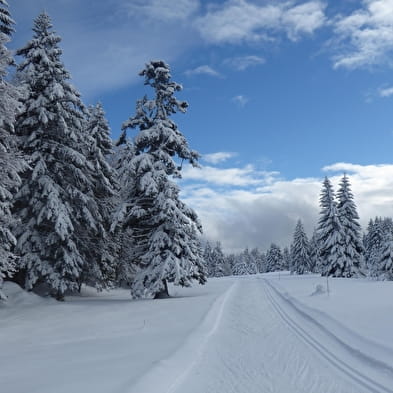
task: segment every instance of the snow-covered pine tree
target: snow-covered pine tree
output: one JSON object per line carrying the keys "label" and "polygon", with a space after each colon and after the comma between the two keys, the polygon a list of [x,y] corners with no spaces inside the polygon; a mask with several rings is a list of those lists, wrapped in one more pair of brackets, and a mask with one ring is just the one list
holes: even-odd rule
{"label": "snow-covered pine tree", "polygon": [[368,225],[366,234],[365,234],[364,238],[365,256],[366,264],[368,271],[368,275],[373,278],[377,278],[383,275],[383,266],[381,266],[382,255],[385,245],[385,239],[389,237],[390,234],[392,234],[392,228],[391,219],[387,218],[375,217],[374,221],[371,219]]}
{"label": "snow-covered pine tree", "polygon": [[318,239],[318,234],[316,230],[317,229],[314,229],[313,234],[311,238],[309,243],[310,257],[310,271],[314,273],[321,273],[320,270],[319,246]]}
{"label": "snow-covered pine tree", "polygon": [[247,246],[246,249],[241,253],[241,257],[243,260],[246,267],[246,274],[256,274],[258,271],[257,265],[255,260],[252,254],[249,250]]}
{"label": "snow-covered pine tree", "polygon": [[289,250],[288,247],[284,247],[283,252],[283,268],[286,270],[290,270],[292,265],[291,255]]}
{"label": "snow-covered pine tree", "polygon": [[282,253],[280,248],[277,244],[273,243],[272,243],[266,254],[267,272],[271,272],[284,270],[283,269],[283,258]]}
{"label": "snow-covered pine tree", "polygon": [[379,262],[381,258],[380,251],[381,253],[382,242],[384,237],[383,235],[381,219],[378,217],[376,217],[374,222],[371,218],[368,224],[367,231],[364,237],[365,261],[369,276],[374,278],[378,277],[379,271]]}
{"label": "snow-covered pine tree", "polygon": [[70,77],[60,59],[61,51],[58,45],[61,40],[52,30],[52,26],[49,16],[43,12],[34,20],[33,39],[16,53],[24,58],[18,68],[19,75],[28,93],[22,100],[23,108],[16,120],[16,132],[21,138],[21,148],[28,158],[31,169],[22,175],[22,186],[15,198],[14,210],[21,223],[16,230],[17,240],[16,252],[20,255],[26,289],[31,289],[40,284],[45,284],[51,294],[62,300],[66,290],[77,290],[82,270],[87,262],[82,249],[82,243],[101,231],[102,220],[92,193],[94,183],[90,176],[93,170],[86,156],[86,138],[83,134],[84,108],[78,93],[68,82]]}
{"label": "snow-covered pine tree", "polygon": [[17,241],[11,231],[11,227],[16,224],[11,213],[11,208],[13,197],[21,183],[18,172],[22,171],[25,167],[24,161],[17,150],[17,143],[14,132],[14,122],[18,107],[18,101],[19,95],[16,87],[5,80],[8,68],[14,61],[12,55],[5,45],[9,42],[11,33],[14,31],[13,27],[14,23],[7,8],[8,4],[5,0],[0,0],[0,299],[6,298],[1,290],[4,277],[9,276],[14,272],[15,264],[15,257],[12,251]]}
{"label": "snow-covered pine tree", "polygon": [[386,234],[381,248],[380,259],[378,262],[379,269],[381,277],[388,280],[393,280],[393,235],[389,230]]}
{"label": "snow-covered pine tree", "polygon": [[235,265],[236,259],[236,258],[235,254],[232,253],[230,254],[225,255],[226,265],[228,269],[228,276],[234,274],[233,270]]}
{"label": "snow-covered pine tree", "polygon": [[258,248],[254,247],[250,252],[251,259],[254,266],[255,271],[253,274],[259,273],[262,272],[263,268],[264,260],[263,262],[263,257],[261,253]]}
{"label": "snow-covered pine tree", "polygon": [[135,155],[131,161],[133,180],[122,216],[123,226],[132,228],[134,247],[133,257],[138,269],[132,285],[131,292],[133,297],[151,296],[155,297],[168,296],[167,283],[172,281],[175,285],[190,286],[193,279],[202,284],[207,281],[200,252],[198,232],[202,231],[196,213],[179,200],[179,187],[169,178],[181,178],[181,166],[174,161],[176,157],[182,161],[187,161],[194,166],[198,166],[198,153],[190,149],[184,136],[170,118],[173,113],[186,111],[188,104],[175,98],[174,94],[182,89],[181,84],[171,81],[170,68],[164,61],[150,61],[140,75],[145,78],[145,85],[151,86],[155,92],[154,99],[143,98],[137,102],[136,114],[122,125],[123,130],[130,128],[138,128],[139,132],[134,139]]}
{"label": "snow-covered pine tree", "polygon": [[110,232],[110,228],[112,223],[112,217],[118,198],[119,186],[117,180],[117,173],[109,164],[108,159],[113,153],[113,148],[112,141],[110,137],[110,129],[102,105],[99,103],[94,106],[88,108],[88,115],[86,124],[85,135],[89,142],[88,159],[93,168],[93,194],[99,210],[102,220],[101,231],[93,239],[86,239],[83,252],[89,262],[84,267],[80,282],[101,289],[110,287],[115,280],[115,263],[118,251],[118,247],[115,240],[115,235]]}
{"label": "snow-covered pine tree", "polygon": [[203,258],[205,269],[206,272],[208,277],[214,277],[215,271],[215,263],[213,257],[213,248],[212,244],[208,241],[206,241],[203,252]]}
{"label": "snow-covered pine tree", "polygon": [[308,271],[310,271],[310,267],[311,263],[310,260],[310,256],[309,243],[302,223],[300,219],[297,222],[294,233],[293,241],[291,249],[292,251],[292,255],[291,259],[294,266],[294,271],[298,274],[303,274]]}
{"label": "snow-covered pine tree", "polygon": [[117,259],[116,264],[116,282],[119,286],[130,288],[136,273],[136,266],[133,259],[134,251],[134,244],[131,227],[124,225],[124,222],[127,212],[131,207],[129,203],[129,192],[134,186],[134,166],[132,161],[135,155],[135,146],[127,139],[125,134],[123,133],[116,145],[115,153],[111,156],[109,160],[116,172],[119,185],[119,191],[110,231],[115,243]]}
{"label": "snow-covered pine tree", "polygon": [[333,188],[328,178],[326,177],[323,184],[320,200],[321,211],[317,229],[321,264],[321,274],[325,276],[343,277],[345,265],[344,242],[344,234],[342,226],[338,216],[337,206],[334,197]]}
{"label": "snow-covered pine tree", "polygon": [[341,180],[337,194],[338,202],[337,208],[344,235],[343,239],[344,255],[345,260],[343,261],[344,265],[342,269],[342,275],[346,277],[357,277],[360,275],[364,275],[363,271],[364,259],[364,250],[361,238],[361,228],[359,222],[358,223],[359,218],[348,178],[345,173]]}
{"label": "snow-covered pine tree", "polygon": [[216,277],[222,277],[226,275],[225,272],[225,258],[224,254],[222,250],[222,247],[220,242],[216,242],[216,243],[212,251],[212,260],[214,264],[214,271],[213,276]]}
{"label": "snow-covered pine tree", "polygon": [[15,23],[11,16],[9,11],[8,8],[8,4],[6,0],[0,0],[0,33],[3,33],[5,36],[10,37],[13,32],[15,31],[13,27]]}
{"label": "snow-covered pine tree", "polygon": [[244,252],[242,252],[239,254],[234,255],[234,262],[232,270],[234,276],[235,275],[247,275],[249,274],[248,261],[247,254],[246,256]]}

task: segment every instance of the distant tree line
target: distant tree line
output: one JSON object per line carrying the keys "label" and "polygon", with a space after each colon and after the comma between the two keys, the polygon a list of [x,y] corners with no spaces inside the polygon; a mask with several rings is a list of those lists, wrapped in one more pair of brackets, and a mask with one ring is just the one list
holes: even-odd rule
{"label": "distant tree line", "polygon": [[[177,112],[185,113],[188,104],[174,97],[183,87],[171,79],[169,66],[161,60],[149,62],[140,74],[145,84],[153,90],[154,96],[150,100],[147,95],[137,101],[136,112],[122,126],[123,133],[114,147],[110,135],[110,130],[101,103],[91,107],[85,107],[78,92],[70,83],[70,77],[61,60],[60,37],[53,31],[50,17],[44,11],[34,21],[32,39],[15,54],[21,58],[12,81],[7,76],[10,67],[14,67],[17,63],[6,46],[14,30],[14,25],[5,0],[0,0],[0,298],[4,298],[1,288],[4,279],[12,279],[28,290],[35,290],[62,300],[65,294],[79,291],[84,284],[101,290],[121,285],[129,287],[133,297],[159,297],[168,295],[168,282],[183,286],[190,286],[193,279],[203,284],[206,280],[200,241],[201,225],[195,212],[180,200],[178,187],[174,180],[181,177],[181,160],[198,167],[199,154],[190,149],[184,136],[170,117]],[[136,129],[137,133],[131,142],[126,135],[127,129]]]}
{"label": "distant tree line", "polygon": [[[273,242],[267,251],[263,252],[256,248],[251,251],[247,248],[239,254],[223,255],[220,243],[212,246],[208,241],[205,246],[204,257],[209,277],[219,277],[223,275],[243,275],[288,270],[293,274],[318,273],[323,276],[344,277],[368,277],[376,279],[393,280],[393,219],[377,217],[370,220],[366,232],[362,235],[359,219],[348,177],[345,173],[340,182],[339,189],[335,195],[330,179],[324,178],[320,199],[320,211],[318,223],[310,239],[307,237],[301,219],[298,220],[294,231],[293,240],[289,247],[282,248]],[[216,254],[221,254],[220,258],[214,258]]]}

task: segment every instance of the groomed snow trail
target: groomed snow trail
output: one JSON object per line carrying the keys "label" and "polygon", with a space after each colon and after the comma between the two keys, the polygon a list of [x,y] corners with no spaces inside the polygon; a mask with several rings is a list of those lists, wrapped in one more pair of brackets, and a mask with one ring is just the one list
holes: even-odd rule
{"label": "groomed snow trail", "polygon": [[211,337],[203,353],[198,356],[198,361],[182,380],[182,382],[174,386],[168,393],[271,393],[301,393],[335,393],[392,392],[379,385],[377,380],[368,379],[364,374],[349,371],[343,364],[337,361],[343,353],[327,357],[323,351],[327,348],[317,346],[309,334],[301,329],[297,322],[284,311],[284,302],[269,284],[262,277],[239,278],[238,284],[222,312],[219,326]]}

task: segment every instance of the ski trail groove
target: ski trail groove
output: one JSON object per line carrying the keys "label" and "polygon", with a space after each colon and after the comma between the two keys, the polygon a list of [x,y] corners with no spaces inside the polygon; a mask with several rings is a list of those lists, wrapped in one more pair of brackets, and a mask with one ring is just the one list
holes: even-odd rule
{"label": "ski trail groove", "polygon": [[339,372],[336,367],[326,367],[326,362],[288,326],[273,306],[264,289],[263,281],[254,277],[239,280],[236,295],[231,297],[222,316],[217,330],[207,346],[198,354],[192,366],[184,365],[180,367],[181,378],[176,379],[171,387],[170,393],[298,393],[322,392],[327,393],[366,393],[370,389],[359,389],[359,384]]}
{"label": "ski trail groove", "polygon": [[[289,301],[267,280],[263,279],[263,286],[266,294],[272,306],[285,323],[305,342],[309,345],[331,364],[358,384],[374,393],[393,393],[393,391],[370,377],[359,371],[346,362],[331,351],[324,345],[316,339],[289,315],[279,303],[277,299],[286,304],[304,319],[306,319],[317,327],[320,332],[339,343],[351,356],[357,357],[365,363],[382,366],[390,374],[393,370],[386,364],[370,358],[366,355],[344,343],[316,321],[294,305]],[[271,294],[274,290],[275,295]]]}
{"label": "ski trail groove", "polygon": [[[238,282],[234,282],[226,291],[215,300],[202,321],[190,334],[182,346],[175,351],[172,355],[165,359],[160,360],[156,366],[154,366],[152,370],[141,376],[139,380],[126,392],[130,393],[156,393],[158,386],[160,391],[167,393],[171,393],[177,390],[178,386],[181,385],[195,365],[198,363],[209,341],[218,329],[228,301],[238,286]],[[119,393],[125,391],[120,389]]]}

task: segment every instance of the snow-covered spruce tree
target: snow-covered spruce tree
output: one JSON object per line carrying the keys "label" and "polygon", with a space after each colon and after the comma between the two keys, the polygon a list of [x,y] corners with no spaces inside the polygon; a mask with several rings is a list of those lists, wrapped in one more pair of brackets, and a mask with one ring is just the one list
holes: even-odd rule
{"label": "snow-covered spruce tree", "polygon": [[17,143],[14,132],[14,125],[15,117],[17,112],[19,95],[16,87],[5,80],[8,67],[14,63],[14,60],[6,46],[12,32],[14,23],[7,8],[7,2],[4,0],[0,0],[0,299],[4,299],[5,297],[1,290],[4,277],[9,276],[14,272],[15,264],[15,257],[12,251],[17,241],[11,231],[11,227],[16,224],[11,213],[11,208],[13,197],[20,185],[20,178],[18,174],[25,168],[24,162],[17,149]]}
{"label": "snow-covered spruce tree", "polygon": [[381,258],[381,249],[384,237],[381,218],[376,217],[374,222],[371,218],[368,224],[367,231],[364,237],[365,261],[368,272],[369,277],[377,278],[379,274],[379,262]]}
{"label": "snow-covered spruce tree", "polygon": [[378,262],[379,270],[381,278],[388,280],[393,280],[393,235],[389,230],[386,234],[381,248],[380,259]]}
{"label": "snow-covered spruce tree", "polygon": [[326,177],[323,184],[320,200],[321,211],[317,229],[320,254],[321,268],[321,274],[325,276],[343,277],[345,265],[344,244],[344,234],[342,226],[338,216],[337,206],[335,200],[332,186],[328,178]]}
{"label": "snow-covered spruce tree", "polygon": [[267,272],[271,272],[284,270],[283,269],[283,258],[281,250],[279,246],[274,243],[272,243],[266,254]]}
{"label": "snow-covered spruce tree", "polygon": [[83,253],[89,262],[84,265],[83,271],[79,282],[96,287],[98,289],[109,288],[115,280],[115,262],[118,251],[118,247],[115,240],[115,236],[109,231],[112,223],[112,217],[118,198],[119,186],[117,180],[117,174],[108,161],[108,157],[113,154],[113,148],[112,141],[110,137],[110,130],[102,105],[99,103],[94,106],[88,108],[88,114],[85,131],[85,136],[88,141],[88,159],[93,169],[93,194],[99,210],[102,220],[101,231],[94,238],[88,239],[84,242]]}
{"label": "snow-covered spruce tree", "polygon": [[229,276],[234,274],[233,271],[235,265],[236,259],[236,258],[235,254],[232,253],[228,255],[225,255],[225,260],[226,260],[225,264],[226,264],[228,270],[228,274],[227,275]]}
{"label": "snow-covered spruce tree", "polygon": [[320,273],[320,266],[319,249],[318,234],[316,230],[317,229],[314,229],[313,234],[311,238],[309,243],[310,259],[310,271],[314,273]]}
{"label": "snow-covered spruce tree", "polygon": [[198,234],[202,230],[196,214],[179,199],[179,187],[169,178],[181,178],[181,167],[173,160],[177,157],[181,161],[186,161],[197,167],[198,153],[190,149],[185,138],[170,117],[173,113],[186,111],[188,104],[175,98],[174,94],[182,89],[181,85],[171,81],[170,68],[164,61],[150,61],[140,74],[145,80],[145,85],[151,86],[155,92],[154,99],[143,98],[137,102],[136,114],[123,124],[123,130],[130,128],[138,128],[139,132],[134,139],[135,155],[131,161],[133,181],[119,221],[123,226],[132,228],[134,247],[133,259],[138,269],[132,284],[131,293],[133,297],[151,296],[155,297],[168,296],[167,283],[172,281],[175,285],[190,286],[193,279],[202,284],[206,281]]}
{"label": "snow-covered spruce tree", "polygon": [[289,250],[288,247],[284,247],[283,252],[283,268],[286,270],[290,270],[291,268],[292,263],[291,259],[291,255]]}
{"label": "snow-covered spruce tree", "polygon": [[383,275],[383,267],[381,264],[382,257],[382,253],[385,247],[385,240],[392,234],[391,219],[387,218],[375,217],[374,221],[371,219],[368,225],[366,235],[364,236],[365,258],[368,271],[368,275],[373,278],[377,278]]}
{"label": "snow-covered spruce tree", "polygon": [[264,267],[264,258],[263,254],[259,251],[259,249],[255,247],[250,252],[251,259],[255,267],[255,273],[259,273],[263,271]]}
{"label": "snow-covered spruce tree", "polygon": [[249,274],[248,261],[247,254],[246,256],[244,252],[241,253],[234,256],[234,262],[232,270],[234,276],[235,275],[247,275]]}
{"label": "snow-covered spruce tree", "polygon": [[203,258],[205,269],[206,272],[208,277],[214,277],[215,269],[215,265],[213,257],[213,249],[212,244],[208,241],[206,241],[203,252]]}
{"label": "snow-covered spruce tree", "polygon": [[294,266],[294,271],[298,274],[303,274],[308,271],[310,271],[310,258],[309,243],[300,218],[297,222],[295,229],[292,246],[292,262]]}
{"label": "snow-covered spruce tree", "polygon": [[15,23],[10,14],[8,8],[8,4],[6,0],[0,0],[0,32],[4,34],[5,36],[10,37],[11,35],[14,31],[14,27],[13,27]]}
{"label": "snow-covered spruce tree", "polygon": [[246,273],[244,274],[256,274],[258,271],[256,262],[253,256],[250,252],[247,246],[246,248],[240,255],[240,257],[243,261],[244,265],[246,268]]}
{"label": "snow-covered spruce tree", "polygon": [[337,208],[340,221],[343,229],[344,237],[343,251],[345,260],[343,261],[344,265],[342,269],[342,276],[349,277],[364,275],[363,271],[364,259],[364,250],[361,238],[361,228],[359,222],[358,223],[359,218],[348,178],[345,173],[341,180],[337,195],[338,203]]}
{"label": "snow-covered spruce tree", "polygon": [[23,107],[16,120],[16,132],[21,138],[21,148],[28,158],[31,169],[22,175],[22,186],[15,197],[14,212],[21,221],[16,231],[17,243],[16,250],[19,254],[24,276],[25,287],[29,290],[40,284],[44,284],[52,295],[61,300],[67,290],[78,290],[81,274],[87,261],[83,253],[82,243],[101,232],[101,217],[92,192],[94,182],[90,175],[94,171],[86,156],[87,151],[85,134],[83,136],[83,105],[77,92],[68,82],[70,77],[60,59],[61,51],[58,45],[61,40],[52,30],[52,25],[49,16],[43,12],[34,20],[33,39],[16,53],[24,58],[17,70],[28,92],[22,101]]}
{"label": "snow-covered spruce tree", "polygon": [[117,259],[115,265],[116,269],[115,278],[117,284],[122,287],[130,288],[136,272],[136,266],[133,259],[134,251],[134,245],[132,233],[130,226],[123,225],[124,218],[131,206],[129,200],[129,192],[134,186],[134,165],[132,161],[135,155],[135,147],[126,137],[124,132],[116,144],[115,153],[109,159],[116,172],[119,185],[119,191],[114,214],[114,219],[111,225],[110,231],[116,247],[116,251]]}
{"label": "snow-covered spruce tree", "polygon": [[213,276],[216,277],[222,277],[226,275],[225,268],[225,258],[224,254],[222,250],[221,242],[217,242],[212,250],[212,260],[214,264],[214,272]]}

